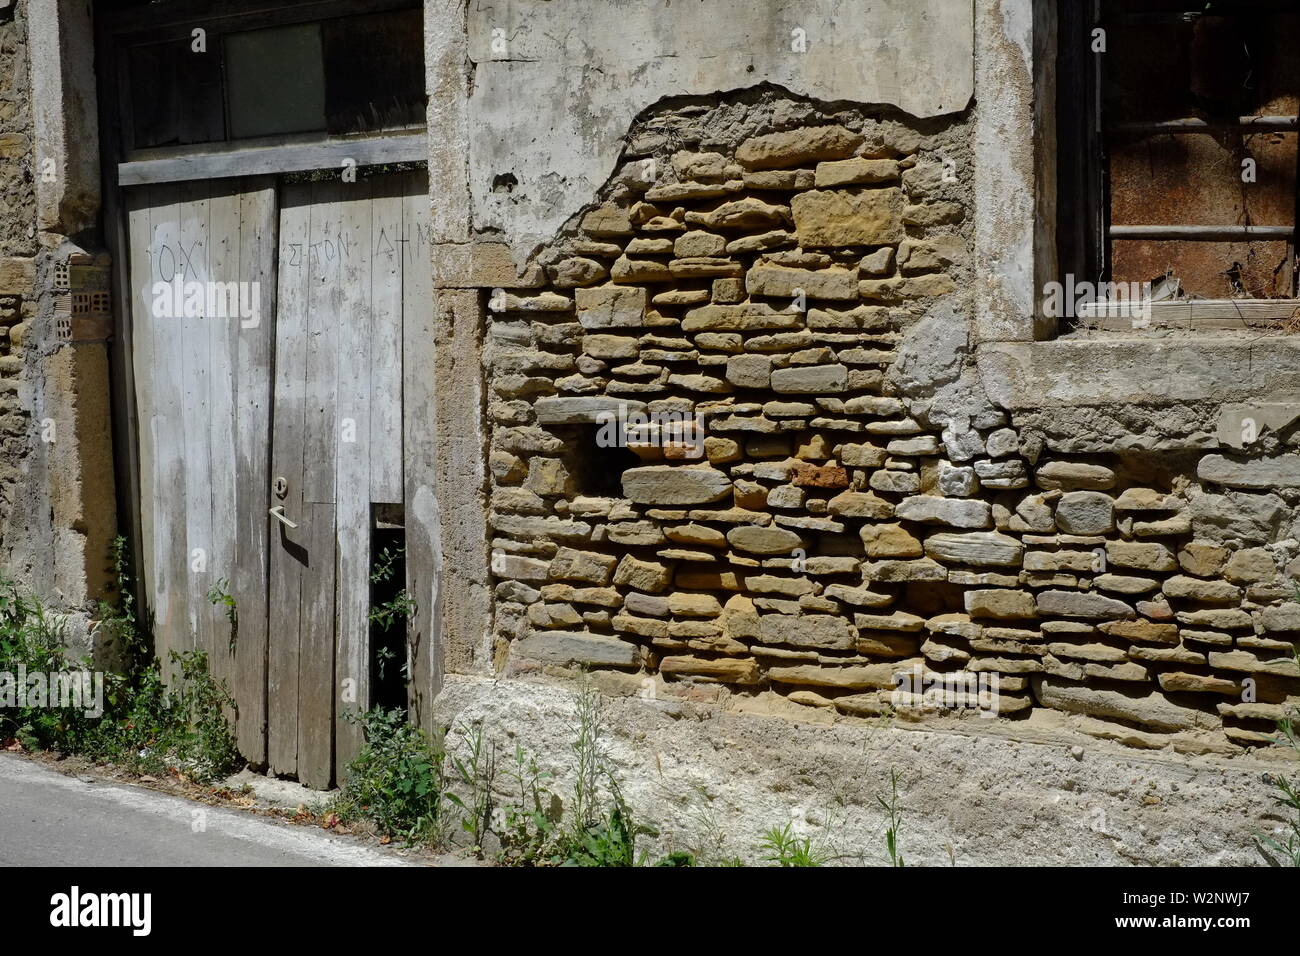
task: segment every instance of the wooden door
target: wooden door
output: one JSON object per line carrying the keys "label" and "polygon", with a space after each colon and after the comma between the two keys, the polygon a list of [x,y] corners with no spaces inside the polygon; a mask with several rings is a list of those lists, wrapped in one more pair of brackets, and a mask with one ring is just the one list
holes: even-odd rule
{"label": "wooden door", "polygon": [[[264,179],[143,187],[128,193],[145,566],[142,570],[159,654],[197,646],[208,652],[214,673],[235,690],[240,751],[252,762],[319,788],[329,787],[360,745],[359,729],[343,715],[370,706],[370,612],[373,505],[403,503],[402,328],[410,315],[425,326],[430,312],[427,180],[422,172],[384,175],[345,184],[336,180],[280,184]],[[183,282],[258,282],[261,315],[257,324],[202,314],[168,319],[152,307],[151,288],[179,270]],[[238,628],[210,598],[215,587],[236,599]]]}
{"label": "wooden door", "polygon": [[[214,677],[227,683],[236,701],[240,752],[255,765],[265,763],[268,445],[270,418],[271,337],[275,312],[276,188],[270,177],[138,187],[127,193],[131,294],[140,466],[143,579],[158,657],[169,675],[172,651],[205,650]],[[236,309],[222,317],[208,315],[206,289],[235,282]],[[235,624],[210,595],[229,593],[237,602]],[[237,314],[240,289],[250,307],[250,317]],[[202,303],[192,297],[187,310],[185,290],[203,289]]]}

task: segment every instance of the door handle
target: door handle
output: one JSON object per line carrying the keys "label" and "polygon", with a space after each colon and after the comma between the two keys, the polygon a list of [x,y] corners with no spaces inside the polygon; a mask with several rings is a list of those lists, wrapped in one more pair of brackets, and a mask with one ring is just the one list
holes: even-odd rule
{"label": "door handle", "polygon": [[272,516],[291,529],[295,529],[299,526],[289,519],[284,513],[284,506],[281,505],[270,508],[268,513]]}

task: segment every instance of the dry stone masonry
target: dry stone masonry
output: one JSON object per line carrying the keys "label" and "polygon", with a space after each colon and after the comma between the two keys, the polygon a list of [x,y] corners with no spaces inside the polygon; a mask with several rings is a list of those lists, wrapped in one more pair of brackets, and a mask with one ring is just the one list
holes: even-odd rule
{"label": "dry stone masonry", "polygon": [[7,519],[13,512],[20,464],[26,453],[27,415],[19,399],[19,380],[23,369],[22,338],[34,311],[32,288],[35,279],[34,180],[31,158],[31,110],[25,40],[25,24],[16,10],[0,11],[0,545],[4,542]]}
{"label": "dry stone masonry", "polygon": [[1300,545],[1277,530],[1223,525],[1212,500],[1225,494],[1277,499],[1277,486],[1300,487],[1297,458],[1166,460],[1137,453],[1058,455],[987,400],[967,354],[972,268],[969,117],[920,125],[886,114],[829,110],[770,96],[665,109],[643,118],[605,192],[545,251],[518,288],[493,292],[488,350],[492,543],[498,668],[512,674],[580,667],[625,674],[630,690],[784,699],[851,717],[888,714],[898,673],[997,675],[998,716],[1021,721],[1046,708],[1084,732],[1141,747],[1223,751],[1267,741],[1284,704],[1300,699],[1300,674],[1292,654],[1300,611],[1288,574]]}

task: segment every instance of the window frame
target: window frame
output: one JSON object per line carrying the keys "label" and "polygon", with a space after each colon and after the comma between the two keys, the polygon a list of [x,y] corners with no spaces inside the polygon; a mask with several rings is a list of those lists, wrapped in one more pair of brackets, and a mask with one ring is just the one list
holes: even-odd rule
{"label": "window frame", "polygon": [[1116,125],[1114,129],[1163,127],[1173,135],[1198,135],[1221,127],[1281,129],[1297,136],[1297,180],[1293,226],[1181,226],[1113,225],[1110,221],[1109,157],[1106,147],[1107,125],[1103,101],[1104,53],[1091,51],[1092,31],[1109,26],[1103,20],[1103,0],[1061,0],[1056,6],[1056,36],[1052,51],[1055,64],[1056,209],[1055,230],[1056,280],[1064,283],[1071,274],[1080,282],[1104,283],[1111,280],[1111,241],[1118,238],[1183,237],[1253,239],[1287,239],[1293,296],[1273,299],[1227,298],[1180,299],[1150,303],[1150,318],[1115,317],[1104,303],[1094,303],[1073,319],[1073,327],[1117,331],[1155,326],[1207,330],[1259,327],[1275,329],[1300,314],[1300,262],[1297,257],[1300,234],[1300,123],[1295,116],[1242,118],[1237,122],[1186,120]]}
{"label": "window frame", "polygon": [[[220,10],[214,11],[209,0],[179,0],[166,6],[129,6],[122,3],[96,4],[98,48],[104,60],[100,65],[101,115],[108,119],[103,140],[106,156],[116,165],[118,186],[212,178],[289,173],[339,167],[346,158],[359,165],[427,161],[426,124],[338,135],[323,131],[138,149],[131,141],[133,126],[128,48],[147,43],[188,41],[194,29],[208,30],[209,51],[218,56],[225,34],[315,22],[344,16],[423,8],[419,0],[305,0],[275,3],[267,0],[223,0]],[[228,132],[229,117],[222,115]],[[229,108],[223,95],[223,111]]]}

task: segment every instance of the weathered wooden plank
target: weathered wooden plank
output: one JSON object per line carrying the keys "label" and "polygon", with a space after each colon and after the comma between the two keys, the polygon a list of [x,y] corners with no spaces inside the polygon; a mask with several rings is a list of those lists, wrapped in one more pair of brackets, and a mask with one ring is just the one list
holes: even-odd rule
{"label": "weathered wooden plank", "polygon": [[182,388],[184,425],[183,468],[185,489],[183,522],[190,560],[185,579],[188,605],[189,647],[213,654],[213,614],[206,595],[209,587],[215,580],[212,573],[213,554],[210,443],[211,418],[209,389],[210,365],[208,323],[205,304],[194,310],[189,303],[190,283],[206,284],[210,279],[209,262],[210,222],[209,183],[205,181],[180,185],[180,251],[185,263],[186,305],[182,322]]}
{"label": "weathered wooden plank", "polygon": [[407,587],[416,607],[408,623],[407,650],[411,676],[408,694],[412,719],[431,730],[433,695],[441,680],[435,640],[440,559],[439,525],[435,483],[435,425],[437,418],[431,371],[436,344],[431,274],[431,254],[427,242],[420,243],[420,232],[431,216],[424,173],[407,173],[404,194],[403,267],[403,427]]}
{"label": "weathered wooden plank", "polygon": [[338,328],[343,299],[342,260],[347,244],[341,233],[340,183],[332,181],[312,184],[312,210],[309,248],[311,275],[309,302],[306,379],[306,412],[304,456],[304,500],[313,503],[333,503],[336,455],[339,438],[335,401],[338,381]]}
{"label": "weathered wooden plank", "polygon": [[[237,568],[236,426],[235,399],[238,340],[240,335],[239,290],[241,281],[240,242],[240,183],[231,179],[210,183],[208,261],[210,280],[234,291],[233,299],[224,295],[214,303],[216,312],[205,317],[209,358],[208,395],[209,486],[211,523],[211,546],[207,579],[209,587],[223,583],[223,590],[238,601]],[[234,644],[236,635],[225,606],[206,601],[202,613],[210,621],[210,663],[213,676],[233,690],[235,685]]]}
{"label": "weathered wooden plank", "polygon": [[[171,0],[165,4],[148,4],[143,7],[127,6],[103,11],[102,25],[106,32],[113,34],[159,31],[166,37],[177,25],[184,25],[186,34],[191,24],[218,21],[238,15],[240,29],[260,28],[298,22],[303,18],[302,9],[305,5],[315,18],[331,18],[408,7],[411,0],[310,0],[305,4],[292,4],[286,7],[268,4],[263,0],[230,0],[216,7],[208,0]],[[97,27],[102,24],[97,16]]]}
{"label": "weathered wooden plank", "polygon": [[408,178],[400,174],[373,179],[371,254],[373,258],[372,303],[372,333],[370,370],[371,502],[399,504],[403,501],[402,475],[402,248],[397,241],[402,237],[404,201],[402,197]]}
{"label": "weathered wooden plank", "polygon": [[235,677],[233,689],[239,713],[237,739],[241,754],[256,766],[266,763],[268,592],[268,509],[270,505],[270,441],[271,385],[276,303],[276,269],[278,210],[275,183],[269,179],[245,180],[240,196],[239,274],[256,292],[256,317],[240,323],[236,352],[236,416],[235,485],[237,504],[235,577],[232,584],[238,603],[239,624],[235,653]]}
{"label": "weathered wooden plank", "polygon": [[1192,134],[1226,130],[1295,131],[1300,117],[1293,115],[1247,115],[1238,117],[1205,119],[1197,117],[1158,121],[1138,121],[1117,123],[1107,127],[1109,131],[1130,133],[1167,134]]}
{"label": "weathered wooden plank", "polygon": [[309,272],[302,473],[304,537],[308,553],[302,576],[299,610],[298,780],[312,787],[329,787],[333,774],[334,697],[334,641],[336,560],[335,521],[335,472],[340,435],[337,407],[339,329],[343,303],[342,260],[349,248],[343,233],[338,181],[312,184],[309,241]]}
{"label": "weathered wooden plank", "polygon": [[299,661],[298,778],[305,786],[327,790],[333,783],[334,694],[332,687],[334,681],[335,561],[335,516],[333,503],[305,503],[303,510],[303,528],[306,533],[307,563],[303,571],[300,608],[301,632],[301,649]]}
{"label": "weathered wooden plank", "polygon": [[298,744],[300,629],[299,623],[303,573],[308,559],[310,527],[303,509],[303,459],[305,424],[305,389],[309,295],[311,276],[309,248],[312,209],[310,184],[296,184],[283,187],[279,211],[278,262],[274,371],[275,378],[271,468],[272,482],[283,478],[286,492],[271,499],[298,526],[295,530],[276,520],[270,526],[270,567],[267,714],[269,768],[277,774],[294,774],[298,768]]}
{"label": "weathered wooden plank", "polygon": [[337,317],[339,368],[336,402],[339,425],[335,485],[337,540],[337,558],[334,695],[336,761],[340,772],[361,748],[359,726],[345,719],[344,712],[366,710],[370,700],[369,648],[371,459],[375,449],[371,442],[373,309],[372,304],[372,215],[370,179],[343,185],[341,209],[342,267],[342,308]]}
{"label": "weathered wooden plank", "polygon": [[132,160],[118,164],[118,181],[123,186],[229,177],[256,176],[321,169],[339,169],[345,158],[354,159],[359,166],[388,163],[418,162],[428,159],[427,139],[423,132],[391,135],[347,138],[324,142],[252,147],[226,144],[186,147],[184,153],[171,156]]}
{"label": "weathered wooden plank", "polygon": [[1187,320],[1195,324],[1210,321],[1222,321],[1224,327],[1232,327],[1234,323],[1246,320],[1284,320],[1293,318],[1300,309],[1296,301],[1291,299],[1234,299],[1230,300],[1181,300],[1174,302],[1155,302],[1150,305],[1152,320]]}
{"label": "weathered wooden plank", "polygon": [[154,322],[151,312],[153,284],[159,280],[152,245],[150,187],[126,191],[129,288],[126,298],[132,332],[132,355],[136,394],[141,529],[140,566],[134,570],[144,584],[145,604],[143,611],[147,612],[156,606],[154,521],[155,517],[155,471],[157,463],[154,442],[156,407],[154,376]]}
{"label": "weathered wooden plank", "polygon": [[[156,310],[151,302],[151,318],[154,335],[153,364],[155,411],[153,416],[155,460],[155,487],[148,506],[154,510],[154,553],[157,557],[154,579],[155,649],[165,675],[171,676],[170,652],[189,647],[189,555],[187,551],[184,395],[183,378],[184,350],[183,319],[174,315],[173,303],[164,303]],[[181,231],[178,188],[163,185],[151,191],[151,240],[160,281],[169,282],[186,276],[185,261],[181,251]]]}

